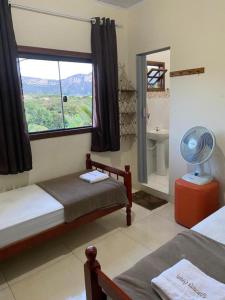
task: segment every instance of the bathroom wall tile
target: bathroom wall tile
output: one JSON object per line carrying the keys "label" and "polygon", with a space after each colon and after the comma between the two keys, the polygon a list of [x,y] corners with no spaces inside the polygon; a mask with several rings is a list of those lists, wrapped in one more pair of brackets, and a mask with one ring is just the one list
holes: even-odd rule
{"label": "bathroom wall tile", "polygon": [[150,116],[147,123],[147,128],[148,130],[153,129],[158,126],[158,127],[166,129],[170,128],[169,127],[169,108],[170,102],[169,98],[157,97],[158,96],[154,97],[152,96],[147,98],[147,111],[150,115]]}

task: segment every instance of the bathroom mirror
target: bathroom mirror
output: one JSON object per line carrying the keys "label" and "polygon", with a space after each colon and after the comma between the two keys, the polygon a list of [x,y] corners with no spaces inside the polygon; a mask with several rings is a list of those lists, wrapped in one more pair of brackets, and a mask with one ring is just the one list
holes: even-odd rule
{"label": "bathroom mirror", "polygon": [[167,71],[165,68],[165,64],[164,62],[148,61],[147,62],[147,91],[165,91],[165,75]]}

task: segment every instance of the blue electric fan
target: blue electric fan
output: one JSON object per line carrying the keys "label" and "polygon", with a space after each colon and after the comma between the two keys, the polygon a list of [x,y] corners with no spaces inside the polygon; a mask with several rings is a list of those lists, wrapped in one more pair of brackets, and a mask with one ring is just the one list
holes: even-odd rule
{"label": "blue electric fan", "polygon": [[183,137],[181,141],[180,148],[181,154],[184,159],[188,164],[196,166],[195,172],[186,174],[181,178],[187,181],[199,185],[203,185],[208,183],[214,180],[212,176],[203,172],[203,164],[208,161],[211,157],[213,153],[216,143],[215,137],[212,131],[204,127],[200,126],[196,126],[188,130]]}

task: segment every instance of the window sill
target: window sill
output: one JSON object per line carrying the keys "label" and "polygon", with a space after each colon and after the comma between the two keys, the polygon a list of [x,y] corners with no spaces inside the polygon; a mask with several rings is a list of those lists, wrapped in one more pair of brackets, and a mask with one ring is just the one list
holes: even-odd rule
{"label": "window sill", "polygon": [[35,140],[52,138],[59,137],[67,136],[71,135],[82,134],[92,132],[92,127],[79,127],[81,128],[69,129],[55,130],[43,132],[30,133],[29,135],[31,141]]}

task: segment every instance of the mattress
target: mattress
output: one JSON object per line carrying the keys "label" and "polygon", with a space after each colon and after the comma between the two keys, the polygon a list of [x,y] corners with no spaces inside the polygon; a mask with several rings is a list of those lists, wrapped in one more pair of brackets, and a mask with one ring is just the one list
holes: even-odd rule
{"label": "mattress", "polygon": [[36,234],[60,224],[64,223],[64,208],[57,200],[36,185],[32,185],[24,187],[18,189],[6,192],[0,194],[0,248],[25,238]]}
{"label": "mattress", "polygon": [[[114,280],[119,286],[124,291],[134,300],[158,300],[162,299],[154,292],[150,283],[152,279],[158,276],[164,271],[172,266],[182,259],[185,258],[191,262],[209,276],[225,284],[225,276],[224,272],[225,268],[225,246],[211,239],[191,230],[188,230],[180,233],[174,238],[158,249],[142,259],[130,269],[117,277]],[[203,297],[199,297],[199,299],[203,299]]]}
{"label": "mattress", "polygon": [[124,206],[128,204],[127,193],[124,184],[110,177],[108,179],[92,184],[91,184],[79,178],[80,175],[85,173],[85,171],[80,172],[52,179],[38,183],[38,187],[39,186],[62,204],[64,208],[64,212],[65,220],[68,223],[73,221],[78,218],[83,216],[96,210],[113,207],[114,206],[120,205]]}
{"label": "mattress", "polygon": [[193,230],[216,241],[221,243],[225,245],[225,206],[224,206],[214,213],[193,227],[192,230]]}

